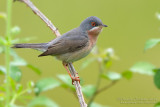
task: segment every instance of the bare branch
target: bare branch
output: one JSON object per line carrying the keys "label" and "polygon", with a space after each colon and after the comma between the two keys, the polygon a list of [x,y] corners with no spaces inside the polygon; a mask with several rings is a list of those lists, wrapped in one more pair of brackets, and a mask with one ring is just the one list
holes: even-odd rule
{"label": "bare branch", "polygon": [[93,102],[97,94],[97,92],[100,86],[101,80],[101,76],[103,72],[103,68],[102,67],[101,62],[98,61],[99,71],[99,73],[96,85],[96,90],[88,102],[88,107],[90,107],[92,102]]}
{"label": "bare branch", "polygon": [[96,90],[96,91],[88,103],[88,107],[90,107],[91,104],[97,95],[103,91],[107,90],[108,89],[117,83],[117,81],[113,81],[108,85],[107,85],[102,88],[98,90]]}
{"label": "bare branch", "polygon": [[[62,35],[60,33],[58,30],[51,22],[42,12],[40,12],[38,8],[29,0],[17,0],[23,2],[31,8],[33,12],[41,18],[53,32],[57,37]],[[85,102],[81,88],[81,87],[78,81],[75,81],[74,83],[76,90],[80,105],[82,106],[80,107],[87,107],[87,104]],[[74,77],[78,76],[72,64],[73,63],[69,63],[69,68],[72,75]]]}
{"label": "bare branch", "polygon": [[26,6],[29,6],[35,14],[39,16],[47,25],[53,32],[57,37],[62,35],[60,33],[58,30],[46,16],[40,11],[39,10],[30,0],[18,0],[24,2],[26,4],[28,5]]}
{"label": "bare branch", "polygon": [[106,90],[114,85],[118,82],[118,80],[114,80],[116,81],[113,81],[108,85],[98,90],[97,90],[96,94],[100,94],[99,93]]}
{"label": "bare branch", "polygon": [[[74,81],[74,84],[76,88],[77,95],[79,99],[79,104],[80,102],[81,107],[87,107],[87,104],[85,102],[81,88],[80,83],[78,81]],[[77,74],[77,73],[74,68],[72,64],[73,63],[69,63],[68,65],[72,76],[75,77],[79,76]]]}

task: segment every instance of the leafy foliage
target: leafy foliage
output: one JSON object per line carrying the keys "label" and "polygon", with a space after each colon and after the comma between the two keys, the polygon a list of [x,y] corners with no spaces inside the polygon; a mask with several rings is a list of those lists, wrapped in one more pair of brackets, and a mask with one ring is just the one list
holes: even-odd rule
{"label": "leafy foliage", "polygon": [[3,18],[1,19],[6,19],[7,16],[6,13],[2,12],[0,12],[0,19]]}
{"label": "leafy foliage", "polygon": [[85,69],[88,65],[94,61],[95,61],[95,58],[89,58],[84,61],[86,62],[83,62],[81,66],[81,70]]}
{"label": "leafy foliage", "polygon": [[39,106],[48,107],[59,107],[54,101],[44,96],[40,96],[35,98],[28,104],[28,107],[35,107]]}
{"label": "leafy foliage", "polygon": [[118,80],[122,78],[121,74],[114,72],[108,72],[104,74],[102,74],[103,79],[104,78],[110,80]]}
{"label": "leafy foliage", "polygon": [[[35,93],[38,94],[41,92],[49,90],[54,88],[60,86],[60,82],[56,80],[53,78],[47,78],[40,80],[34,85],[34,83],[33,81],[29,81],[27,82],[27,86],[26,88],[21,84],[20,83],[23,73],[20,68],[20,66],[27,67],[33,71],[37,74],[40,75],[41,73],[40,69],[31,64],[30,64],[25,60],[19,56],[18,55],[12,48],[9,48],[9,55],[11,55],[6,57],[12,57],[13,61],[12,59],[9,63],[10,73],[9,78],[10,76],[9,81],[6,81],[11,85],[8,87],[11,92],[10,98],[9,102],[8,102],[11,107],[23,107],[14,103],[18,100],[16,99],[21,99],[25,101],[29,97],[33,99],[28,105],[30,107],[34,107],[38,105],[43,105],[47,107],[58,107],[58,105],[53,101],[46,97],[41,96],[34,98],[34,96],[29,94],[35,91],[33,90],[36,90]],[[32,39],[28,38],[20,39],[21,38],[16,38],[15,39],[16,35],[20,34],[21,30],[20,27],[16,26],[15,26],[10,29],[11,36],[8,37],[0,36],[0,52],[1,54],[5,53],[6,50],[4,49],[7,47],[11,47],[11,43],[12,44],[20,42],[25,42]],[[5,93],[7,89],[6,87],[6,83],[0,85],[0,106],[4,107],[3,106],[5,105],[4,102],[6,99],[6,93]],[[3,76],[4,76],[8,75],[6,70],[7,68],[2,65],[0,67],[0,75]],[[6,19],[6,14],[1,12],[0,14],[0,18]],[[27,96],[26,94],[27,92]]]}
{"label": "leafy foliage", "polygon": [[133,74],[131,71],[127,70],[127,71],[122,72],[122,76],[127,79],[128,79],[128,80],[132,78]]}
{"label": "leafy foliage", "polygon": [[18,26],[14,26],[11,30],[11,34],[14,36],[19,34],[21,31],[20,27]]}
{"label": "leafy foliage", "polygon": [[19,82],[21,78],[22,74],[22,73],[18,67],[16,66],[11,66],[10,71],[11,69],[10,75],[13,79],[14,80],[17,82]]}
{"label": "leafy foliage", "polygon": [[146,51],[147,50],[154,47],[155,46],[160,43],[160,39],[151,39],[146,42],[144,50]]}
{"label": "leafy foliage", "polygon": [[108,107],[110,106],[106,106],[93,102],[90,107]]}
{"label": "leafy foliage", "polygon": [[38,96],[41,92],[45,91],[55,88],[59,86],[60,86],[60,82],[53,78],[46,78],[39,80],[35,85],[35,92]]}
{"label": "leafy foliage", "polygon": [[35,65],[27,64],[27,67],[34,71],[36,73],[40,75],[41,73],[40,69],[34,66]]}
{"label": "leafy foliage", "polygon": [[5,46],[7,42],[4,37],[0,36],[0,45],[4,46],[4,44]]}
{"label": "leafy foliage", "polygon": [[130,69],[130,71],[142,74],[153,75],[154,74],[153,69],[157,68],[152,64],[148,62],[137,62],[137,63],[133,65]]}
{"label": "leafy foliage", "polygon": [[88,98],[91,98],[95,92],[96,91],[96,87],[92,85],[86,85],[88,86],[83,86],[82,89],[83,94]]}
{"label": "leafy foliage", "polygon": [[159,90],[160,88],[160,69],[157,69],[155,74],[154,77],[154,83]]}
{"label": "leafy foliage", "polygon": [[156,12],[156,16],[159,21],[160,19],[160,13],[158,12]]}
{"label": "leafy foliage", "polygon": [[6,73],[6,70],[4,66],[0,66],[0,74],[2,75]]}
{"label": "leafy foliage", "polygon": [[[147,64],[150,66],[145,68],[149,69],[147,70],[151,72],[148,74],[152,74],[150,75],[154,74],[154,83],[157,88],[160,89],[160,69],[159,68],[155,68],[155,66],[150,64],[151,65]],[[147,41],[145,45],[144,50],[147,50],[154,47],[155,46],[160,43],[160,39],[159,38],[157,39],[151,39]],[[156,16],[159,21],[160,19],[160,15],[157,11]],[[157,103],[156,103],[154,107],[160,107],[160,102],[159,102]]]}
{"label": "leafy foliage", "polygon": [[73,91],[75,91],[75,87],[71,84],[72,82],[70,77],[68,76],[70,75],[66,75],[62,74],[60,75],[58,75],[58,77],[63,83],[62,82],[61,87],[65,88],[69,88]]}
{"label": "leafy foliage", "polygon": [[157,103],[156,103],[154,107],[160,107],[160,102],[159,102]]}

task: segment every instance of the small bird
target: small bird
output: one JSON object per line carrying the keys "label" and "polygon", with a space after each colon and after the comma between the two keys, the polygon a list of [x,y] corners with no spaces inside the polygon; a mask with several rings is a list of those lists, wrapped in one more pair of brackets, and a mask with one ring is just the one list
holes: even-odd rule
{"label": "small bird", "polygon": [[47,56],[49,55],[51,56],[55,56],[57,59],[61,60],[63,65],[67,71],[70,76],[72,80],[72,85],[74,81],[80,81],[79,77],[72,77],[67,67],[68,65],[68,63],[72,63],[83,58],[89,54],[95,45],[99,34],[102,30],[103,27],[107,27],[107,25],[103,24],[101,20],[101,19],[95,16],[92,16],[85,19],[85,20],[81,22],[80,26],[69,31],[47,43],[42,43],[30,44],[13,44],[15,45],[11,48],[30,48],[38,50],[44,52],[37,57]]}

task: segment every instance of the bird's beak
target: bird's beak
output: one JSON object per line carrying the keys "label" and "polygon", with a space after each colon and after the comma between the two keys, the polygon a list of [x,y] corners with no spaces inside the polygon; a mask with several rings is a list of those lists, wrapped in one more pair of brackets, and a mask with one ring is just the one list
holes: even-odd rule
{"label": "bird's beak", "polygon": [[103,24],[101,25],[104,27],[109,27],[107,25]]}

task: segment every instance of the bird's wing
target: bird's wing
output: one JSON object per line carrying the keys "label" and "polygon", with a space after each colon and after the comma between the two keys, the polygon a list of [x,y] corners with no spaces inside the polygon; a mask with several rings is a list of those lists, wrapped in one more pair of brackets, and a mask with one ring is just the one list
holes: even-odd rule
{"label": "bird's wing", "polygon": [[62,54],[76,51],[81,49],[87,45],[88,41],[88,37],[79,35],[78,36],[76,35],[63,35],[65,36],[61,35],[64,37],[61,37],[48,47],[47,51],[46,51],[40,55],[39,56],[55,55],[59,55]]}

